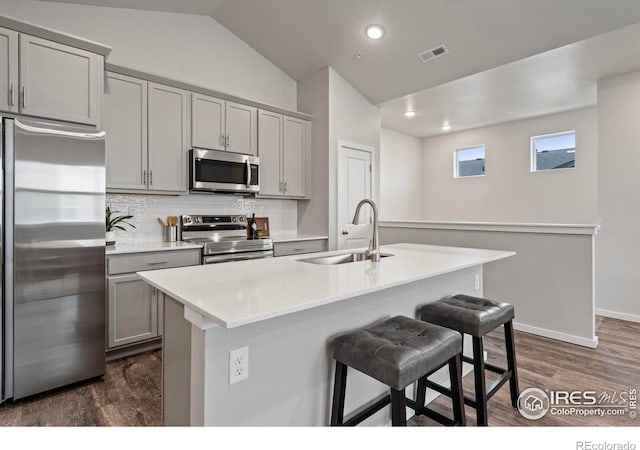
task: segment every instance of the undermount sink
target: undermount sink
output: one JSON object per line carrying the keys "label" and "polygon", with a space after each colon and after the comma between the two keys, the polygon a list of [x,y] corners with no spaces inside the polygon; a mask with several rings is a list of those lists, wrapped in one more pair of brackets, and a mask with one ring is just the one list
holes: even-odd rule
{"label": "undermount sink", "polygon": [[[366,255],[365,252],[356,252],[354,253],[350,253],[326,256],[299,260],[299,261],[313,264],[326,265],[334,265],[370,260],[372,255]],[[382,253],[380,255],[381,259],[382,258],[393,256],[392,254]]]}

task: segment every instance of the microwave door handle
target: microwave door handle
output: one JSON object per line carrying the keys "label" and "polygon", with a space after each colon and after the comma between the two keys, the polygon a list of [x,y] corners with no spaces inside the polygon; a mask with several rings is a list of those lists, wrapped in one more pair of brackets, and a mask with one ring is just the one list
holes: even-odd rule
{"label": "microwave door handle", "polygon": [[247,178],[246,186],[249,187],[250,187],[251,183],[251,165],[249,160],[247,158],[246,163],[246,169],[247,175],[246,180]]}

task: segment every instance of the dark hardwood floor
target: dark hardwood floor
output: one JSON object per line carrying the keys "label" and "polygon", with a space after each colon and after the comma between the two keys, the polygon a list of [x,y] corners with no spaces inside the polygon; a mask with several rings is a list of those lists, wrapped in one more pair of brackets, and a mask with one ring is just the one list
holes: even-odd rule
{"label": "dark hardwood floor", "polygon": [[[597,349],[591,349],[515,331],[515,337],[520,391],[530,387],[535,387],[545,390],[587,390],[600,392],[627,391],[632,388],[640,390],[640,324],[605,318],[597,317],[596,324],[599,345]],[[628,415],[603,417],[554,416],[549,413],[542,418],[534,421],[522,417],[517,410],[511,409],[508,385],[502,387],[488,403],[489,426],[640,426],[640,418],[632,419]],[[484,342],[489,362],[506,368],[502,328],[491,333]],[[449,415],[451,410],[449,399],[441,397],[430,405],[437,411]],[[473,374],[468,374],[463,381],[466,394],[473,397]],[[436,423],[424,417],[417,417],[412,420],[412,425],[431,425]],[[467,425],[475,425],[475,410],[466,407]],[[487,372],[487,385],[497,377]]]}
{"label": "dark hardwood floor", "polygon": [[100,380],[82,383],[0,406],[0,425],[36,426],[161,426],[161,350],[154,351],[118,360],[107,363],[104,381]]}
{"label": "dark hardwood floor", "polygon": [[[161,351],[155,351],[108,363],[104,381],[93,381],[40,395],[21,401],[0,406],[0,425],[39,426],[161,426]],[[597,327],[600,344],[597,349],[590,349],[519,332],[515,332],[520,388],[537,387],[542,389],[565,390],[626,391],[631,388],[640,389],[640,324],[605,318],[597,318]],[[489,402],[489,425],[494,426],[639,426],[640,420],[626,417],[604,417],[546,416],[536,421],[527,420],[510,407],[508,387],[504,386]],[[505,364],[502,333],[498,330],[486,338],[485,348],[491,362]],[[444,414],[450,414],[449,400],[441,397],[431,405]],[[431,426],[434,422],[422,417],[411,419],[411,425]],[[467,421],[470,426],[475,423],[474,410],[467,408]],[[465,376],[465,389],[471,391],[473,384],[472,374]]]}

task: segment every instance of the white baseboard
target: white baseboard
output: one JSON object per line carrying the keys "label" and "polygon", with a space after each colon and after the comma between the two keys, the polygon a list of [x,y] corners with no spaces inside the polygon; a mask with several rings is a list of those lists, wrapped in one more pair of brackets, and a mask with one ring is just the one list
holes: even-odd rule
{"label": "white baseboard", "polygon": [[640,323],[640,315],[637,315],[613,311],[602,309],[596,309],[595,312],[596,315],[604,316],[605,317],[617,319],[631,322]]}
{"label": "white baseboard", "polygon": [[592,339],[582,337],[563,333],[555,331],[514,322],[513,325],[514,329],[520,331],[566,342],[590,348],[596,348],[598,345],[598,337],[596,336]]}

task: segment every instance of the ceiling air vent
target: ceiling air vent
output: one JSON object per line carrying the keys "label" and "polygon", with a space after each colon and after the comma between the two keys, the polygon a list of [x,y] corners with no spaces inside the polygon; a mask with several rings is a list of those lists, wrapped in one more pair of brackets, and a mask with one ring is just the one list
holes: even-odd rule
{"label": "ceiling air vent", "polygon": [[417,54],[418,57],[423,64],[428,61],[439,57],[449,53],[449,51],[444,45],[440,45],[421,52]]}

